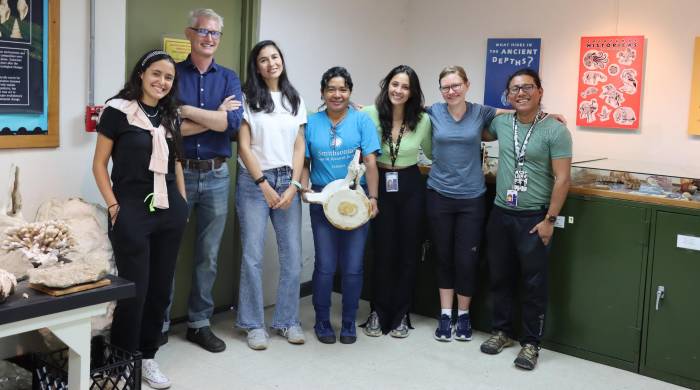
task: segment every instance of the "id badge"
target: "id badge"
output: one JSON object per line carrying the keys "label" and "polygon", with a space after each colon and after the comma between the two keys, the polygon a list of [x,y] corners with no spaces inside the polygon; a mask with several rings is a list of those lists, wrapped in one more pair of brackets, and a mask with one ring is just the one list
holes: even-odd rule
{"label": "id badge", "polygon": [[518,199],[518,191],[514,190],[507,190],[506,199],[506,204],[512,207],[517,207]]}
{"label": "id badge", "polygon": [[520,169],[516,169],[514,177],[513,190],[520,192],[526,192],[527,190],[528,179],[528,175],[526,171]]}
{"label": "id badge", "polygon": [[399,183],[398,172],[386,172],[385,174],[386,192],[398,192],[399,190]]}

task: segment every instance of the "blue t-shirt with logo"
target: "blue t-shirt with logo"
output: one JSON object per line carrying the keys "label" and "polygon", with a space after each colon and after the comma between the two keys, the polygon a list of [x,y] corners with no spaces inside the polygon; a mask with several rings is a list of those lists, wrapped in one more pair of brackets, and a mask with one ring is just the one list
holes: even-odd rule
{"label": "blue t-shirt with logo", "polygon": [[434,103],[427,111],[431,120],[433,129],[432,148],[433,162],[426,185],[444,196],[457,199],[472,199],[480,196],[486,192],[483,173],[481,169],[480,150],[482,129],[489,126],[496,113],[496,108],[474,103],[467,102],[467,111],[459,121],[455,121],[448,111],[446,103]]}
{"label": "blue t-shirt with logo", "polygon": [[[313,185],[319,185],[324,186],[335,180],[345,178],[347,174],[347,169],[354,156],[355,151],[359,148],[363,156],[373,153],[381,154],[380,145],[375,125],[365,113],[358,111],[351,107],[346,116],[336,127],[333,133],[332,124],[325,110],[309,115],[305,130],[306,146],[306,157],[310,159],[310,179]],[[366,183],[363,175],[361,184]]]}

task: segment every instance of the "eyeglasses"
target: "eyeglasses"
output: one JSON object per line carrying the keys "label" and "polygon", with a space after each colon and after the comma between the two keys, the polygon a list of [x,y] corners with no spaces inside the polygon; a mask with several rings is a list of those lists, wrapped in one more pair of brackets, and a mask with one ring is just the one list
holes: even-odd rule
{"label": "eyeglasses", "polygon": [[440,86],[439,89],[441,93],[445,94],[449,92],[451,90],[458,93],[459,92],[463,89],[464,83],[457,83],[459,84],[454,84],[446,86]]}
{"label": "eyeglasses", "polygon": [[508,90],[509,94],[513,95],[517,95],[521,90],[527,94],[531,94],[534,90],[537,87],[533,84],[523,84],[521,85],[516,85],[508,88]]}
{"label": "eyeglasses", "polygon": [[188,28],[194,31],[201,37],[205,37],[210,34],[213,39],[220,39],[223,34],[221,31],[217,31],[209,30],[205,28],[198,28],[190,27]]}

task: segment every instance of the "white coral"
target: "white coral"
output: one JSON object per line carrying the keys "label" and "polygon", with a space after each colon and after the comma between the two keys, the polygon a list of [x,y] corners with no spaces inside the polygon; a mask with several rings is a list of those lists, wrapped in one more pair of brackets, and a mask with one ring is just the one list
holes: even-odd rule
{"label": "white coral", "polygon": [[54,262],[69,253],[75,244],[75,241],[71,234],[69,226],[62,221],[58,220],[29,223],[21,226],[8,228],[5,232],[6,236],[1,248],[7,250],[20,250],[37,266]]}

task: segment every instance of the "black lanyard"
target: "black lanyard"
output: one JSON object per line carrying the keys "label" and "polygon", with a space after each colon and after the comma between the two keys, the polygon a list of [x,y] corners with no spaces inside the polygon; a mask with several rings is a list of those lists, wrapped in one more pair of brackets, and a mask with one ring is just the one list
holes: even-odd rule
{"label": "black lanyard", "polygon": [[395,146],[395,150],[394,147],[393,140],[389,139],[390,159],[391,159],[392,167],[393,168],[398,157],[400,145],[402,138],[403,135],[405,131],[405,123],[402,123],[397,139],[396,145]]}
{"label": "black lanyard", "polygon": [[519,145],[518,137],[517,114],[514,114],[513,119],[514,148],[515,157],[516,169],[522,168],[524,165],[527,146],[530,138],[536,125],[544,118],[541,115],[541,111],[537,113],[537,114],[526,135],[522,145]]}

